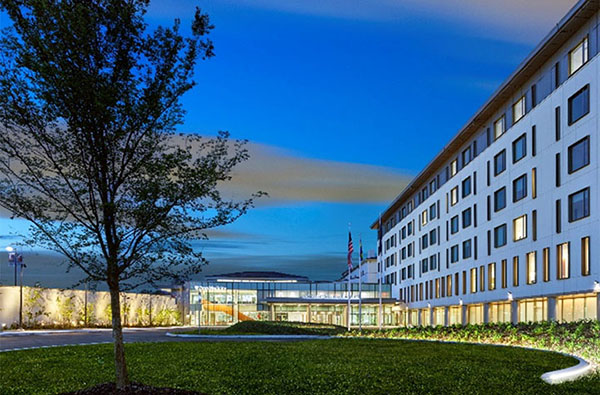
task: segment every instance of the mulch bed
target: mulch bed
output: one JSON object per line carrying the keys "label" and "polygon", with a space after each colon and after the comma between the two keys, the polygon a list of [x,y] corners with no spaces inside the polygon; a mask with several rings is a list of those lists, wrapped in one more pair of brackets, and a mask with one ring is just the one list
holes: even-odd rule
{"label": "mulch bed", "polygon": [[104,383],[92,387],[62,394],[60,395],[204,395],[199,392],[180,389],[154,387],[137,383],[132,383],[128,386],[118,390],[115,383]]}

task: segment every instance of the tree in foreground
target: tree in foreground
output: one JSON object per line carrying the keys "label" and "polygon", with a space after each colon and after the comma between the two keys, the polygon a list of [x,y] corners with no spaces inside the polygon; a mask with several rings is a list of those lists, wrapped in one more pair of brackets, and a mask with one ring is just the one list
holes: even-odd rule
{"label": "tree in foreground", "polygon": [[192,240],[206,237],[204,230],[232,222],[249,209],[258,193],[241,202],[223,198],[218,189],[220,183],[229,181],[233,167],[249,157],[241,142],[230,141],[226,132],[213,139],[175,134],[175,128],[184,118],[179,98],[194,86],[193,73],[197,60],[213,57],[213,46],[207,35],[212,28],[207,15],[196,9],[189,33],[182,34],[178,20],[169,28],[160,27],[149,33],[143,18],[148,6],[148,0],[0,0],[0,9],[10,15],[13,25],[3,30],[0,42],[0,205],[15,217],[30,220],[33,241],[38,245],[58,252],[65,256],[70,268],[78,267],[86,274],[86,281],[105,282],[110,290],[117,387],[123,387],[129,383],[124,353],[119,293],[125,289],[166,280],[181,281],[198,272],[206,260],[190,246]]}

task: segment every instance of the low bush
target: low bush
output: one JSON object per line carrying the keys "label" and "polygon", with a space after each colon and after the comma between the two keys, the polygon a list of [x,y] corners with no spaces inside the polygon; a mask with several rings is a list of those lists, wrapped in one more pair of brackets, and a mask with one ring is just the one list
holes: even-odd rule
{"label": "low bush", "polygon": [[449,326],[398,328],[379,330],[364,330],[360,332],[356,330],[339,334],[349,336],[359,336],[373,338],[390,338],[424,340],[432,340],[513,345],[543,349],[574,354],[600,365],[600,320],[587,320],[568,323],[549,322],[521,323],[515,325],[508,323],[473,325],[462,326],[458,325]]}
{"label": "low bush", "polygon": [[205,329],[188,331],[179,333],[195,334],[218,335],[318,335],[333,336],[344,332],[348,329],[344,327],[334,325],[311,323],[288,322],[270,321],[243,321],[229,327],[221,329]]}

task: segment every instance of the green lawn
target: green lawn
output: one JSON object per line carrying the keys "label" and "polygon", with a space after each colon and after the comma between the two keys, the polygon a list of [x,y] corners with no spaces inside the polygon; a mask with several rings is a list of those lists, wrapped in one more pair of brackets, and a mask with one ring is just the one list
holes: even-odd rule
{"label": "green lawn", "polygon": [[[288,343],[239,343],[233,342],[211,343],[142,343],[126,345],[130,373],[132,380],[152,385],[185,388],[210,393],[245,394],[294,394],[305,393],[338,394],[426,393],[437,394],[587,394],[600,392],[600,376],[593,376],[573,383],[554,386],[547,385],[538,377],[544,372],[574,365],[574,359],[558,354],[503,347],[399,341],[395,340],[336,339]],[[53,394],[63,391],[70,391],[112,380],[113,375],[112,345],[95,345],[91,346],[65,347],[0,353],[0,394]]]}

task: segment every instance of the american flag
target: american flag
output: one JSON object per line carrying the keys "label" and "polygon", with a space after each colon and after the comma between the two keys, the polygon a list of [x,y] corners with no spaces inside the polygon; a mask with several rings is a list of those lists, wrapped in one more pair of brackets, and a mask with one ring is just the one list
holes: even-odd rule
{"label": "american flag", "polygon": [[348,267],[350,271],[352,268],[352,255],[354,251],[353,246],[352,238],[351,236],[351,232],[349,232],[348,251]]}

